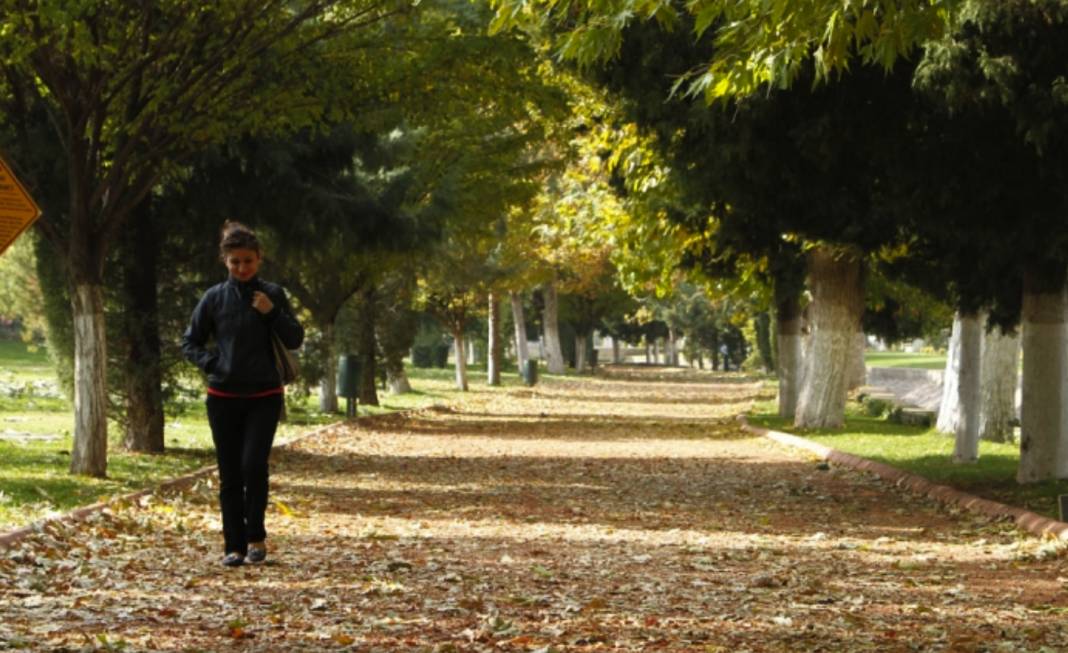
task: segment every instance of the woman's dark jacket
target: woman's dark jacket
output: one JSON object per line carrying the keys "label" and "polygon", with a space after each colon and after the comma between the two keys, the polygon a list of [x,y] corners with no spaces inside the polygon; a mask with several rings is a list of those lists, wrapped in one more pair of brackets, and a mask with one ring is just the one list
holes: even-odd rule
{"label": "woman's dark jacket", "polygon": [[[190,323],[182,338],[182,349],[185,357],[207,374],[210,387],[227,393],[253,394],[282,386],[275,362],[270,333],[275,332],[288,349],[297,349],[303,342],[304,330],[293,314],[292,308],[282,287],[256,278],[243,282],[231,278],[206,290],[193,313]],[[251,305],[254,290],[264,291],[274,305],[271,311],[263,315]],[[209,339],[214,339],[214,348],[208,348]]]}

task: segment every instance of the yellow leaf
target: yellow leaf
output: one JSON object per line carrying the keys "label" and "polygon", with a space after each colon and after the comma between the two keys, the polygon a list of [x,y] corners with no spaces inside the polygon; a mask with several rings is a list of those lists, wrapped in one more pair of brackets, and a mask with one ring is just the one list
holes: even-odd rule
{"label": "yellow leaf", "polygon": [[275,501],[276,507],[283,516],[290,517],[297,517],[296,511],[294,511],[281,501]]}

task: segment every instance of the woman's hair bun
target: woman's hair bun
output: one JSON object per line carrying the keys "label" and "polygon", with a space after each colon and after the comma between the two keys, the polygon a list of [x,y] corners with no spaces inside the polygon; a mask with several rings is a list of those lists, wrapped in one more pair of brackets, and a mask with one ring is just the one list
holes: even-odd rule
{"label": "woman's hair bun", "polygon": [[238,249],[247,249],[260,252],[260,244],[258,239],[254,232],[247,226],[242,223],[228,219],[223,225],[221,230],[220,245],[220,256],[225,257],[228,252]]}

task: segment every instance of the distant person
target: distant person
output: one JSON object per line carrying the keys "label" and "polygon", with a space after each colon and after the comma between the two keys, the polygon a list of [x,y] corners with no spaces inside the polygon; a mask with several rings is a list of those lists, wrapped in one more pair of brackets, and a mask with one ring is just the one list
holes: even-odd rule
{"label": "distant person", "polygon": [[223,565],[233,567],[265,560],[267,553],[264,519],[268,495],[268,461],[284,399],[284,388],[275,360],[272,338],[276,335],[289,350],[301,346],[305,332],[293,313],[283,287],[258,278],[262,255],[260,244],[253,231],[239,222],[228,221],[223,225],[219,253],[230,278],[208,289],[196,307],[182,339],[182,349],[186,357],[208,375],[207,412],[218,463],[224,543]]}

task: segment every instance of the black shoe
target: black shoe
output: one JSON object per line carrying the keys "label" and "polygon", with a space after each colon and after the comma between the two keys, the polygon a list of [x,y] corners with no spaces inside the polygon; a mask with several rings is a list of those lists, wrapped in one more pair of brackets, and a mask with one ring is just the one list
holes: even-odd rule
{"label": "black shoe", "polygon": [[250,547],[247,556],[247,560],[252,563],[257,563],[262,562],[265,560],[267,553],[266,547],[261,545],[262,546],[254,546]]}
{"label": "black shoe", "polygon": [[245,556],[236,552],[232,552],[226,554],[222,560],[222,565],[230,567],[235,567],[243,565],[245,560]]}

